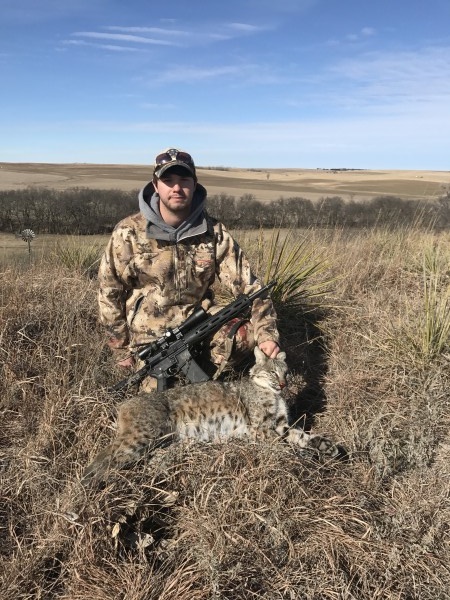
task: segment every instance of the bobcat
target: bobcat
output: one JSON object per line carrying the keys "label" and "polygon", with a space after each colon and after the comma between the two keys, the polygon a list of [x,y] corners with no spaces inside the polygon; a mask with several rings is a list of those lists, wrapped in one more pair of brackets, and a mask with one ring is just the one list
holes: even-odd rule
{"label": "bobcat", "polygon": [[340,448],[323,436],[310,434],[298,429],[289,428],[286,405],[281,396],[281,390],[285,387],[287,369],[285,352],[280,352],[275,359],[268,358],[259,348],[255,346],[255,365],[250,369],[249,376],[236,381],[210,381],[148,394],[141,394],[123,403],[119,408],[117,436],[113,443],[101,452],[85,470],[83,477],[84,484],[90,479],[102,477],[109,468],[117,468],[136,461],[146,452],[173,440],[195,439],[201,441],[223,441],[233,437],[248,437],[254,439],[279,436],[302,449],[311,449],[328,459],[340,456]]}

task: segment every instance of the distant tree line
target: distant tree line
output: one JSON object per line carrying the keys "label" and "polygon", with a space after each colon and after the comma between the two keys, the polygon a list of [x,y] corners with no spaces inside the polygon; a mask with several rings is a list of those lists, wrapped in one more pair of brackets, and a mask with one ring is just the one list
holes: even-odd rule
{"label": "distant tree line", "polygon": [[413,226],[437,229],[450,228],[450,198],[446,197],[424,200],[413,200],[403,199],[393,196],[381,196],[365,201],[345,201],[339,196],[327,197],[314,201],[300,197],[281,198],[268,203],[259,202],[253,195],[248,194],[236,199],[226,194],[219,194],[208,199],[208,211],[231,228],[251,228],[280,226],[287,227],[317,227],[321,228],[338,226],[358,228],[371,228],[379,226],[395,228]]}
{"label": "distant tree line", "polygon": [[30,187],[22,190],[0,191],[0,231],[16,232],[28,227],[39,233],[82,234],[108,233],[113,229],[118,220],[137,211],[137,191],[129,192],[118,190],[96,190],[85,188],[75,188],[63,190]]}
{"label": "distant tree line", "polygon": [[[247,229],[263,227],[342,227],[368,228],[380,226],[393,228],[413,226],[440,229],[450,228],[450,200],[449,196],[428,200],[407,200],[391,196],[380,196],[368,201],[344,201],[340,196],[326,197],[316,202],[300,197],[290,197],[262,203],[251,194],[245,194],[239,198],[224,193],[210,196],[207,203],[209,213],[233,229]],[[39,233],[80,234],[110,233],[117,222],[128,215],[138,212],[137,190],[129,192],[118,190],[97,190],[85,188],[74,188],[60,191],[46,188],[27,188],[22,190],[0,191],[0,231],[16,233],[28,227]]]}

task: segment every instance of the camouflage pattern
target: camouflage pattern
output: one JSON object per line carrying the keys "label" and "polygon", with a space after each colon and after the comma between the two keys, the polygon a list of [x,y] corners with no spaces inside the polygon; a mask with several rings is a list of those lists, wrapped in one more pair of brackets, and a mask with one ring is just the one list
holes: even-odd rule
{"label": "camouflage pattern", "polygon": [[[238,245],[224,226],[207,215],[208,229],[206,233],[185,239],[177,243],[147,238],[146,233],[146,218],[139,213],[125,218],[115,227],[99,267],[99,297],[100,319],[107,332],[109,345],[116,353],[118,361],[133,352],[138,345],[147,343],[160,337],[167,328],[178,326],[187,318],[194,308],[200,305],[211,312],[222,308],[214,304],[214,296],[211,286],[217,280],[232,292],[235,297],[242,293],[250,294],[260,288],[261,284],[252,273],[247,259]],[[278,342],[279,336],[276,325],[276,316],[271,300],[257,298],[253,304],[249,324],[238,331],[241,346],[250,348],[267,340]],[[227,356],[226,328],[214,336],[211,346],[212,359],[218,364]]]}

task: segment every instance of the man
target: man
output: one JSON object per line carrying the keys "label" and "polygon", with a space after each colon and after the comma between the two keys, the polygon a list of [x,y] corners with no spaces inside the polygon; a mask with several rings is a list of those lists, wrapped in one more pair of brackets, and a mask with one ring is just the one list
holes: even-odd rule
{"label": "man", "polygon": [[[251,271],[248,261],[223,224],[210,217],[205,210],[206,189],[198,183],[194,161],[188,153],[170,147],[156,156],[152,180],[139,193],[140,212],[125,218],[114,229],[99,268],[99,296],[100,318],[109,336],[108,344],[116,355],[118,366],[125,368],[137,367],[133,353],[138,346],[159,338],[167,328],[179,326],[197,306],[201,306],[206,310],[219,310],[214,301],[213,284],[217,281],[237,296],[241,293],[251,293],[260,288],[260,284]],[[220,371],[242,351],[252,350],[255,342],[268,357],[275,357],[279,351],[276,317],[271,300],[258,298],[253,303],[250,322],[238,328],[232,348],[235,352],[230,357],[229,326],[214,335],[210,343],[210,360]],[[146,391],[156,388],[155,380],[147,378],[140,387]]]}

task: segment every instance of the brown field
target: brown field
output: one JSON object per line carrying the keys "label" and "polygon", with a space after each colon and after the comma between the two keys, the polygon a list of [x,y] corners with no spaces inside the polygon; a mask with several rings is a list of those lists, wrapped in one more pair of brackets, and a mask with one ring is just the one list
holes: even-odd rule
{"label": "brown field", "polygon": [[[339,196],[346,200],[365,200],[381,195],[392,195],[407,199],[424,199],[438,197],[450,192],[450,171],[405,171],[385,170],[381,171],[355,170],[342,171],[314,169],[231,169],[227,170],[213,169],[204,169],[198,167],[199,181],[207,188],[210,195],[225,193],[238,197],[251,193],[260,201],[268,201],[296,196],[316,200],[325,196]],[[47,187],[58,189],[78,187],[131,190],[139,188],[148,181],[151,175],[151,167],[146,165],[53,164],[34,163],[0,163],[0,190],[18,189],[30,186]]]}

